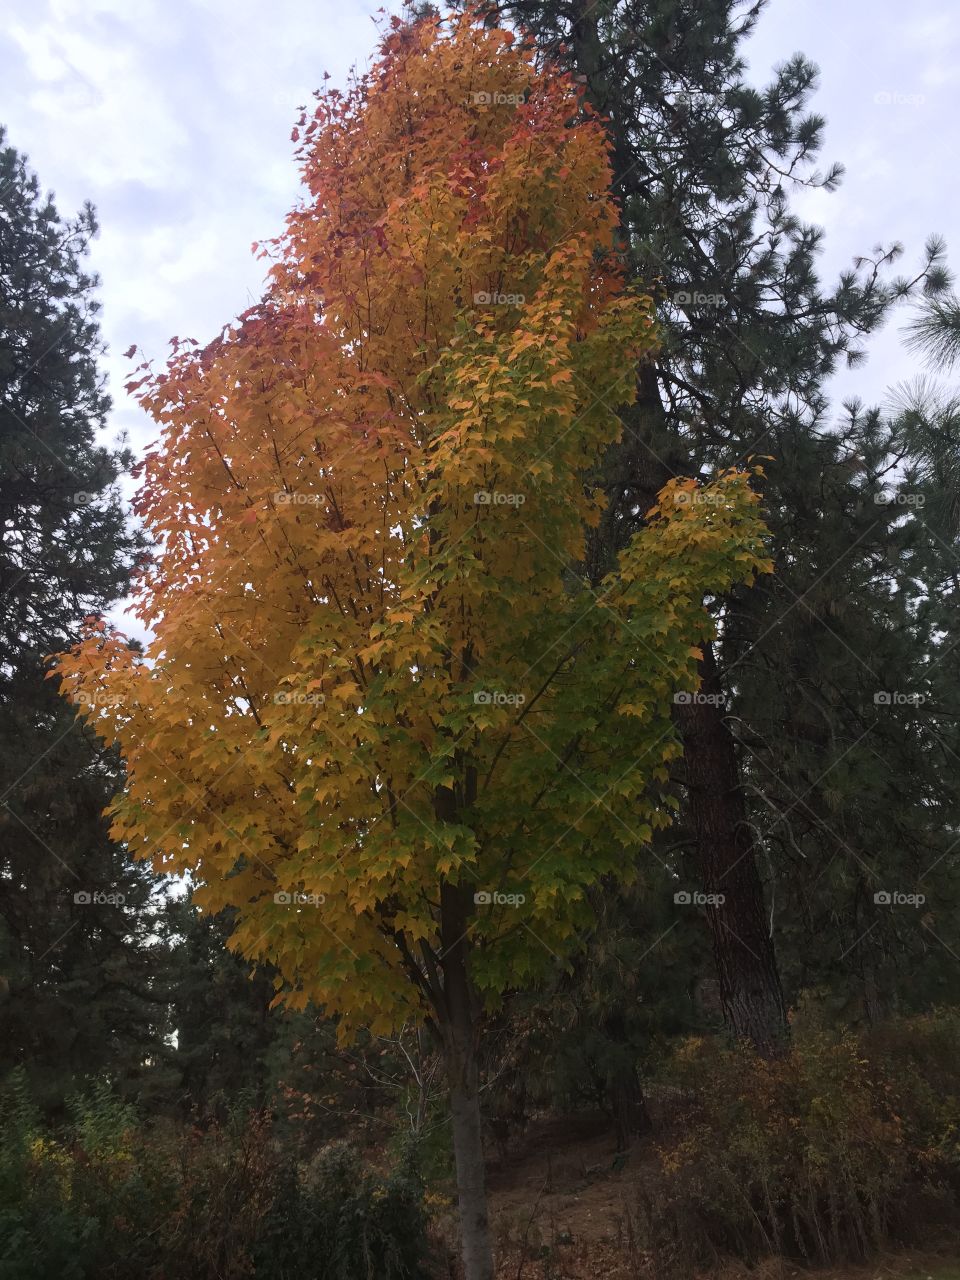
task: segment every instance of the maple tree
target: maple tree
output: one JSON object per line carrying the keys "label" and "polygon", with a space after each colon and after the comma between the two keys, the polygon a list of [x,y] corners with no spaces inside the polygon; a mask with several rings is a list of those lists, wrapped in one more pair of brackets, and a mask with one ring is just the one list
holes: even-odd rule
{"label": "maple tree", "polygon": [[279,971],[277,999],[298,1008],[313,1000],[338,1016],[342,1034],[424,1020],[438,1032],[447,1063],[467,1280],[493,1276],[484,1194],[476,1050],[482,1002],[529,981],[571,951],[591,919],[586,890],[604,876],[633,876],[640,852],[675,809],[666,766],[680,752],[669,715],[675,691],[696,688],[697,643],[710,632],[703,598],[768,568],[748,474],[731,469],[709,486],[674,480],[598,589],[581,570],[587,530],[599,521],[604,500],[590,477],[621,430],[622,370],[654,347],[651,301],[621,287],[605,131],[571,78],[536,68],[529,48],[470,16],[394,27],[373,70],[346,93],[325,92],[294,133],[308,196],[264,252],[273,259],[266,296],[204,348],[178,341],[166,369],[130,383],[163,432],[146,457],[136,508],[159,548],[137,583],[137,613],[154,637],[142,655],[99,618],[55,670],[98,732],[120,746],[129,778],[113,809],[114,836],[161,869],[190,873],[203,910],[233,909],[232,948]]}

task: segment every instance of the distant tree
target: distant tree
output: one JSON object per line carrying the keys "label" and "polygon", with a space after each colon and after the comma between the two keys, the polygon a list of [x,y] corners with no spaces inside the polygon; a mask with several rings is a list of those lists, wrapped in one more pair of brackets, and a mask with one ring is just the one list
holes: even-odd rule
{"label": "distant tree", "polygon": [[117,759],[76,721],[45,677],[45,656],[72,641],[85,614],[104,610],[123,593],[142,540],[128,529],[116,484],[130,457],[96,442],[110,408],[97,362],[102,351],[97,322],[96,279],[84,271],[83,258],[97,225],[89,205],[74,219],[63,219],[0,128],[0,972],[0,1070],[26,1062],[44,1102],[57,1106],[76,1075],[106,1069],[133,1076],[160,1041],[164,1007],[151,997],[149,921],[155,877],[145,866],[133,866],[109,839],[101,812],[123,777]]}
{"label": "distant tree", "polygon": [[[845,1023],[880,1020],[898,1008],[925,1007],[950,998],[957,903],[955,859],[948,857],[960,816],[957,774],[949,757],[956,700],[949,687],[951,657],[936,624],[946,586],[935,566],[949,573],[948,554],[928,526],[936,489],[911,477],[898,427],[888,414],[852,403],[834,427],[814,433],[778,429],[771,444],[778,461],[767,465],[771,488],[779,500],[769,515],[776,532],[776,584],[740,601],[730,622],[729,649],[743,653],[733,670],[734,711],[759,850],[776,872],[773,898],[784,978],[792,1002],[804,993]],[[883,894],[924,895],[917,906],[890,904]]]}
{"label": "distant tree", "polygon": [[231,912],[205,917],[189,895],[172,898],[165,906],[162,923],[168,966],[162,975],[170,1009],[171,1045],[164,1059],[172,1075],[164,1080],[181,1115],[190,1113],[201,1119],[224,1119],[227,1111],[241,1100],[253,1108],[268,1105],[270,1089],[268,1056],[280,1032],[280,1014],[271,1010],[274,991],[270,972],[251,973],[248,961],[224,949],[231,930]]}
{"label": "distant tree", "polygon": [[202,913],[189,893],[168,897],[156,925],[163,942],[154,973],[156,991],[165,993],[169,1008],[169,1039],[144,1083],[145,1099],[154,1110],[200,1123],[223,1122],[238,1111],[252,1108],[268,1110],[289,1149],[312,1155],[321,1141],[369,1133],[384,1142],[402,1122],[392,1111],[408,1081],[404,1072],[405,1058],[387,1042],[367,1035],[348,1050],[338,1044],[336,1021],[311,1005],[299,1011],[274,1005],[276,969],[263,962],[252,969],[249,961],[227,947],[237,914],[229,908],[216,915]]}

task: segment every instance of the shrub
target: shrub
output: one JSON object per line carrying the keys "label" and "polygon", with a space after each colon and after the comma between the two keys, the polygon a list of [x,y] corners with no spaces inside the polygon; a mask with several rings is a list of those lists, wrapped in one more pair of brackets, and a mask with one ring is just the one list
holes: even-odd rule
{"label": "shrub", "polygon": [[117,1101],[108,1085],[100,1084],[71,1104],[72,1124],[57,1137],[43,1131],[20,1072],[0,1092],[0,1280],[178,1280],[426,1280],[426,1216],[421,1187],[407,1160],[385,1175],[374,1172],[345,1144],[333,1144],[305,1168],[275,1140],[270,1121],[263,1114],[234,1112],[225,1124],[203,1129],[137,1125],[133,1109]]}
{"label": "shrub", "polygon": [[893,1111],[901,1117],[905,1130],[905,1140],[916,1171],[927,1174],[955,1192],[960,1190],[960,1013],[953,1011],[938,1011],[884,1024],[864,1035],[864,1051],[875,1074],[877,1088],[883,1090]]}
{"label": "shrub", "polygon": [[303,1259],[310,1258],[315,1269],[308,1273],[314,1280],[428,1280],[424,1264],[427,1253],[427,1219],[420,1183],[409,1160],[384,1178],[363,1165],[357,1152],[343,1141],[330,1144],[315,1157],[298,1183],[290,1183],[264,1227],[257,1252],[256,1276],[265,1280],[293,1280],[304,1275]]}
{"label": "shrub", "polygon": [[0,1280],[46,1280],[54,1274],[66,1280],[84,1280],[86,1265],[93,1252],[97,1228],[96,1221],[84,1215],[69,1199],[70,1161],[43,1136],[39,1116],[29,1094],[22,1067],[14,1070],[0,1096]]}
{"label": "shrub", "polygon": [[676,1135],[661,1148],[659,1175],[645,1188],[640,1205],[641,1227],[661,1269],[709,1264],[728,1252],[750,1261],[773,1252],[823,1264],[864,1258],[893,1241],[907,1242],[955,1217],[958,1195],[958,1119],[960,1115],[960,1023],[915,1018],[865,1038],[816,1032],[797,1037],[783,1057],[767,1062],[746,1049],[697,1040],[687,1042],[673,1059],[671,1075],[683,1092]]}

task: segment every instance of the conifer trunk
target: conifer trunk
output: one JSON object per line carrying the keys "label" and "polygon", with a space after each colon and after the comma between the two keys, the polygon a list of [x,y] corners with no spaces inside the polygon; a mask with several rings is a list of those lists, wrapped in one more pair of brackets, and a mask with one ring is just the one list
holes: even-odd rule
{"label": "conifer trunk", "polygon": [[724,717],[721,686],[711,645],[704,645],[700,690],[696,699],[678,707],[677,717],[683,740],[686,779],[696,841],[700,878],[705,894],[722,895],[723,902],[707,909],[724,1018],[731,1032],[766,1056],[774,1055],[784,1043],[787,1030],[785,1007],[772,939],[766,923],[762,885],[757,867],[753,835],[749,824],[734,740]]}
{"label": "conifer trunk", "polygon": [[[714,956],[725,1023],[736,1038],[747,1040],[765,1055],[775,1052],[786,1036],[785,1008],[772,940],[765,923],[763,894],[740,776],[735,741],[724,719],[720,702],[699,702],[678,708],[678,722],[683,739],[690,808],[696,839],[699,876],[705,893],[723,893],[724,905],[709,912]],[[638,426],[645,421],[663,423],[665,415],[655,366],[647,363],[638,370],[638,395],[633,429],[627,432],[620,450],[630,476],[630,493],[644,511],[653,505],[658,491],[672,472]],[[572,31],[573,56],[578,70],[585,78],[587,95],[600,112],[611,113],[608,88],[604,79],[598,8],[587,0],[574,0]],[[622,129],[614,118],[611,130],[613,141],[614,189],[621,196],[635,167],[626,146]],[[701,669],[702,694],[722,693],[715,663],[708,647]],[[680,473],[697,473],[678,459]],[[629,243],[629,228],[623,227],[624,243]],[[620,467],[613,469],[621,482],[624,477]]]}

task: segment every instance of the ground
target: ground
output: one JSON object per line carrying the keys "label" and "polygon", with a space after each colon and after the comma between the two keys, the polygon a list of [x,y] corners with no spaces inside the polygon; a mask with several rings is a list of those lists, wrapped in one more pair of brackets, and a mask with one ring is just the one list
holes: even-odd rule
{"label": "ground", "polygon": [[[533,1122],[501,1168],[492,1170],[489,1182],[492,1220],[502,1275],[521,1280],[561,1279],[602,1274],[616,1280],[636,1274],[629,1269],[633,1213],[638,1170],[652,1155],[642,1143],[627,1158],[616,1154],[614,1134],[605,1116],[588,1114]],[[537,1265],[528,1259],[543,1254]]]}
{"label": "ground", "polygon": [[[638,1142],[628,1157],[618,1156],[610,1122],[600,1114],[534,1121],[499,1166],[495,1163],[489,1174],[491,1216],[499,1266],[496,1280],[650,1280],[654,1273],[649,1260],[637,1246],[634,1228],[639,1187],[643,1171],[656,1158],[652,1143]],[[924,1280],[960,1280],[959,1247],[949,1252],[896,1254],[867,1266],[812,1272],[777,1259],[748,1270],[737,1265],[711,1273],[711,1280]]]}

